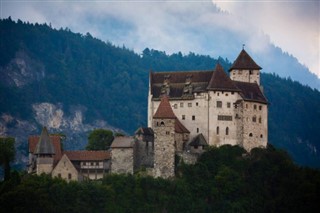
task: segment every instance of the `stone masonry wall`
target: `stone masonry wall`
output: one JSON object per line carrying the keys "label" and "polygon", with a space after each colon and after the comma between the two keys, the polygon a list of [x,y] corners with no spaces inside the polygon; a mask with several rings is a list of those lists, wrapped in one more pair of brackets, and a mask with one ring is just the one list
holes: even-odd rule
{"label": "stone masonry wall", "polygon": [[167,178],[174,177],[174,164],[175,158],[174,135],[174,131],[175,119],[154,119],[154,124],[155,142],[154,147],[155,145],[154,168],[154,176],[157,177]]}
{"label": "stone masonry wall", "polygon": [[134,163],[133,156],[133,148],[113,148],[111,152],[112,152],[111,171],[111,173],[122,174],[127,174],[125,173],[133,174],[133,161]]}

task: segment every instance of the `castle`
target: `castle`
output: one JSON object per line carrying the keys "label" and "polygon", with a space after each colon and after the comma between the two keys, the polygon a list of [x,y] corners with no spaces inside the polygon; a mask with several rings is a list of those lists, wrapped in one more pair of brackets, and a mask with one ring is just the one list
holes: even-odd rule
{"label": "castle", "polygon": [[[134,173],[144,167],[149,174],[155,177],[171,178],[175,175],[176,156],[180,157],[187,163],[194,163],[206,146],[220,146],[226,144],[241,146],[248,151],[256,147],[266,147],[268,139],[268,104],[260,84],[260,73],[261,67],[254,62],[247,52],[243,49],[229,70],[230,78],[218,63],[213,71],[154,72],[150,72],[148,102],[148,128],[138,128],[133,137],[116,137],[112,143],[111,150],[105,151],[103,157],[93,160],[99,167],[90,167],[92,162],[89,158],[91,152],[83,151],[88,158],[83,158],[76,160],[77,152],[61,152],[57,157],[48,144],[49,149],[44,153],[40,152],[41,136],[38,145],[34,145],[33,152],[30,146],[29,138],[30,165],[34,165],[30,171],[34,171],[34,167],[43,172],[51,173],[55,177],[65,173],[62,161],[66,160],[70,167],[74,167],[74,172],[79,176],[94,179],[106,173]],[[52,166],[44,168],[38,165],[42,162],[49,162],[57,167]],[[52,163],[56,157],[56,164]],[[49,161],[46,157],[51,157]]]}

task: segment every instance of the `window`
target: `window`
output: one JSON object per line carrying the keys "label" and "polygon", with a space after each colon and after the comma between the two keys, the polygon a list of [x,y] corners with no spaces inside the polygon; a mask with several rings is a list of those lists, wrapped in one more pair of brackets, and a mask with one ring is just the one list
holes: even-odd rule
{"label": "window", "polygon": [[246,104],[246,108],[248,108],[248,104]]}
{"label": "window", "polygon": [[217,108],[222,108],[222,101],[217,101],[216,104],[217,104]]}
{"label": "window", "polygon": [[251,133],[250,132],[249,137],[252,137],[254,135]]}
{"label": "window", "polygon": [[168,131],[166,131],[166,135],[170,135],[170,132]]}
{"label": "window", "polygon": [[199,105],[197,101],[196,104],[197,107]]}
{"label": "window", "polygon": [[68,173],[68,178],[69,180],[72,179],[72,174],[70,173]]}
{"label": "window", "polygon": [[259,109],[260,110],[262,110],[262,106],[260,104]]}
{"label": "window", "polygon": [[219,135],[219,126],[217,126],[216,130],[216,134]]}
{"label": "window", "polygon": [[164,126],[164,122],[162,121],[161,120],[160,126]]}
{"label": "window", "polygon": [[185,120],[185,115],[182,115],[182,120]]}
{"label": "window", "polygon": [[217,96],[219,96],[219,92],[218,91]]}
{"label": "window", "polygon": [[224,115],[218,115],[218,120],[227,121],[232,121],[232,116]]}
{"label": "window", "polygon": [[254,105],[254,110],[258,109],[257,108],[257,105],[255,103]]}
{"label": "window", "polygon": [[229,129],[230,128],[226,127],[226,135],[229,135]]}
{"label": "window", "polygon": [[195,115],[192,115],[192,120],[195,120]]}
{"label": "window", "polygon": [[174,109],[177,109],[178,107],[178,105],[176,104],[174,104]]}
{"label": "window", "polygon": [[226,93],[225,96],[228,96],[228,93]]}
{"label": "window", "polygon": [[199,133],[199,128],[197,128],[197,133]]}
{"label": "window", "polygon": [[263,118],[259,117],[259,123],[262,123],[262,119]]}
{"label": "window", "polygon": [[192,103],[188,103],[188,107],[192,107]]}
{"label": "window", "polygon": [[58,178],[61,178],[61,173],[58,173]]}
{"label": "window", "polygon": [[231,107],[231,103],[229,102],[227,102],[227,108],[230,108]]}
{"label": "window", "polygon": [[183,107],[184,105],[184,103],[180,103],[180,107]]}
{"label": "window", "polygon": [[253,116],[252,119],[253,122],[256,122],[256,116]]}
{"label": "window", "polygon": [[231,92],[232,96],[234,93],[235,92]]}
{"label": "window", "polygon": [[249,74],[252,75],[253,73],[253,71],[251,70],[249,70]]}
{"label": "window", "polygon": [[263,138],[263,135],[261,133],[260,138]]}

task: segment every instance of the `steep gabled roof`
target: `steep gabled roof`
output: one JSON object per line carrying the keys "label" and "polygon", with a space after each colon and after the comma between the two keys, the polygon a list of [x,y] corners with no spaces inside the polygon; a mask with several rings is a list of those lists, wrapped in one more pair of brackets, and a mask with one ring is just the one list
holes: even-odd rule
{"label": "steep gabled roof", "polygon": [[202,133],[198,134],[196,137],[195,136],[189,144],[191,146],[207,146],[208,144],[204,137]]}
{"label": "steep gabled roof", "polygon": [[50,138],[46,127],[43,127],[39,141],[36,146],[35,149],[34,154],[55,154],[55,151],[52,142]]}
{"label": "steep gabled roof", "polygon": [[175,119],[176,117],[169,102],[169,100],[167,96],[163,96],[161,99],[161,101],[157,110],[153,117],[154,118],[171,119]]}
{"label": "steep gabled roof", "polygon": [[100,161],[107,160],[111,158],[110,151],[89,151],[85,150],[83,151],[64,151],[63,153],[72,161]]}
{"label": "steep gabled roof", "polygon": [[180,120],[176,118],[175,123],[175,132],[178,133],[190,133],[190,131],[179,121]]}
{"label": "steep gabled roof", "polygon": [[222,66],[218,63],[216,66],[215,70],[213,73],[210,81],[207,88],[208,90],[219,91],[240,91],[235,85],[233,82],[225,72]]}
{"label": "steep gabled roof", "polygon": [[245,82],[234,81],[235,85],[241,90],[240,96],[246,101],[251,101],[258,102],[266,104],[268,103],[267,99],[266,99],[261,90],[258,84]]}
{"label": "steep gabled roof", "polygon": [[243,49],[238,56],[229,70],[230,71],[236,69],[246,69],[261,70],[262,68],[258,65],[255,62],[244,49]]}
{"label": "steep gabled roof", "polygon": [[[55,151],[54,160],[54,164],[55,164],[59,161],[62,156],[61,139],[61,137],[57,135],[51,135],[49,136],[53,145]],[[32,154],[36,154],[33,152],[35,152],[37,145],[39,142],[40,136],[36,135],[37,136],[33,135],[35,136],[29,136],[28,141],[29,148],[29,152]]]}

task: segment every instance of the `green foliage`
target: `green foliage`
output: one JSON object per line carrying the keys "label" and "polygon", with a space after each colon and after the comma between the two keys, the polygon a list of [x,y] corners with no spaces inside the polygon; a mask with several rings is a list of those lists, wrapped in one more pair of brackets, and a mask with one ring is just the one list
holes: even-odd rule
{"label": "green foliage", "polygon": [[113,132],[109,130],[103,129],[96,129],[92,131],[91,131],[88,137],[88,144],[86,147],[87,150],[106,150],[110,147],[112,142],[114,138],[113,136]]}
{"label": "green foliage", "polygon": [[266,149],[255,149],[249,154],[239,147],[235,146],[223,146],[219,148],[210,148],[195,165],[181,165],[181,176],[171,180],[166,180],[159,178],[155,179],[149,176],[117,175],[108,175],[99,182],[90,181],[81,183],[75,182],[68,183],[63,180],[45,175],[38,176],[30,175],[22,176],[21,180],[17,176],[6,182],[0,182],[0,204],[2,212],[80,212],[84,210],[92,212],[211,212],[312,212],[319,208],[320,188],[320,170],[296,167],[285,152],[277,150],[271,146]]}
{"label": "green foliage", "polygon": [[15,156],[15,139],[11,137],[0,137],[0,165],[3,166],[4,170],[4,179],[7,180],[10,178],[10,172],[11,168],[10,167],[10,163],[14,160]]}

